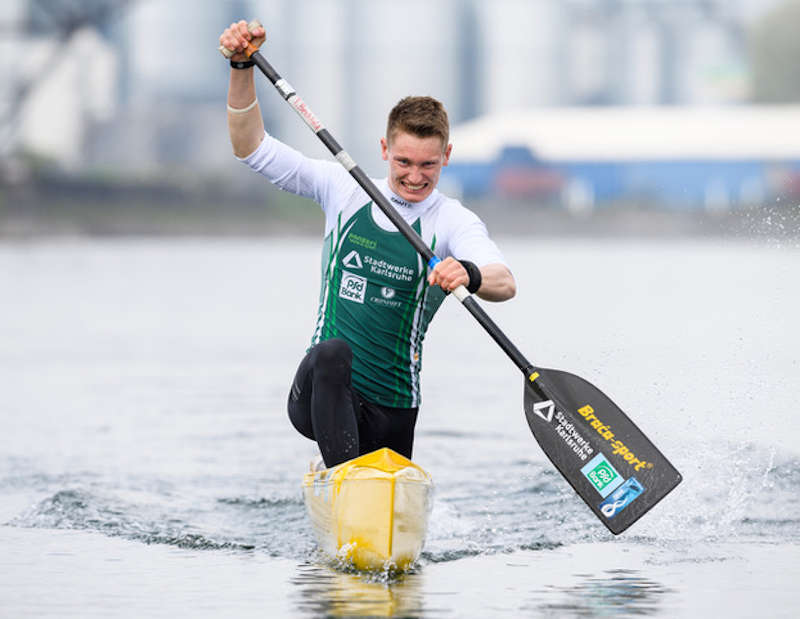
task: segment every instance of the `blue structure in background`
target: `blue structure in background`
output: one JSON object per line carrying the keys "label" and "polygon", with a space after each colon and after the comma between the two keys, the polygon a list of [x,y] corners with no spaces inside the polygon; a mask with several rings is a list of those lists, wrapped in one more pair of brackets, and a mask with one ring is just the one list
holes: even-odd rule
{"label": "blue structure in background", "polygon": [[705,160],[567,161],[545,161],[537,159],[527,148],[516,146],[503,149],[496,160],[488,162],[452,163],[443,170],[442,178],[448,185],[457,187],[465,198],[499,196],[511,199],[526,199],[544,202],[563,202],[570,186],[584,187],[594,207],[614,203],[642,201],[670,208],[693,208],[749,205],[783,196],[789,200],[800,198],[800,159],[775,161],[754,160]]}
{"label": "blue structure in background", "polygon": [[[728,130],[726,126],[710,127],[707,136],[697,129],[698,123],[684,125],[679,112],[669,109],[663,125],[658,111],[648,112],[647,127],[658,127],[662,132],[651,139],[636,124],[626,125],[624,112],[613,119],[601,108],[592,122],[593,111],[580,111],[583,128],[575,130],[576,123],[571,123],[569,113],[561,120],[551,110],[528,126],[523,120],[480,120],[464,132],[454,128],[454,156],[441,175],[448,188],[467,198],[497,197],[587,210],[613,204],[634,203],[665,208],[723,210],[772,202],[779,198],[789,201],[800,201],[800,141],[794,146],[787,142],[800,133],[800,109],[783,109],[778,124],[784,131],[776,131],[776,112],[757,118],[751,110],[739,123],[736,110],[724,112],[725,122],[731,123],[731,146],[723,142]],[[555,128],[542,125],[552,117],[558,118]],[[467,155],[458,156],[462,141],[466,144]],[[756,137],[746,140],[746,130]],[[539,146],[550,155],[538,154]],[[603,128],[593,132],[592,126]]]}

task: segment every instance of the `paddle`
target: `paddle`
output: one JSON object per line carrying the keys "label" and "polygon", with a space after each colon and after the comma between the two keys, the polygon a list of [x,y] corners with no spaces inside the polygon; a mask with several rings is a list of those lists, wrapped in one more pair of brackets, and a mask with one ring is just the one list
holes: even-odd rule
{"label": "paddle", "polygon": [[[459,286],[452,292],[524,374],[524,408],[529,427],[544,452],[598,518],[614,535],[623,532],[681,482],[681,475],[621,409],[596,387],[578,376],[558,370],[539,368],[530,363],[485,312],[464,286]],[[440,260],[401,216],[344,149],[337,142],[285,79],[281,78],[254,45],[250,44],[245,52],[328,149],[433,269]],[[220,51],[227,57],[233,56],[232,51],[220,46]],[[261,24],[252,21],[247,27],[252,31]]]}

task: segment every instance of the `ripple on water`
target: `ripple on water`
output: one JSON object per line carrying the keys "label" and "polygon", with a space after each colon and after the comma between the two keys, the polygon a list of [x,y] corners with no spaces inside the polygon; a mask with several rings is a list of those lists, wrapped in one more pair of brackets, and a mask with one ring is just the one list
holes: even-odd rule
{"label": "ripple on water", "polygon": [[120,537],[149,544],[165,544],[187,549],[215,549],[252,550],[254,545],[239,541],[214,538],[194,530],[186,522],[169,514],[162,514],[148,518],[141,505],[128,504],[120,499],[101,495],[88,490],[72,488],[61,490],[41,501],[23,514],[12,520],[7,524],[20,527],[66,529],[96,531],[112,537]]}
{"label": "ripple on water", "polygon": [[[127,484],[90,475],[71,481],[63,476],[32,476],[0,480],[5,487],[35,486],[40,494],[44,489],[48,495],[6,524],[21,527],[84,530],[151,544],[164,544],[187,549],[256,552],[303,561],[320,561],[299,490],[290,485],[282,486],[275,495],[225,493],[222,483],[215,486],[207,479],[189,481],[187,486],[156,479],[133,479]],[[465,478],[452,478],[438,484],[426,542],[419,564],[448,562],[474,556],[528,550],[550,550],[565,544],[613,539],[548,463],[517,461],[507,468],[483,469]],[[627,541],[648,545],[736,536],[787,540],[800,538],[800,519],[797,515],[800,498],[800,464],[795,458],[778,461],[767,450],[742,451],[737,484],[724,483],[713,459],[706,462],[705,476],[699,479],[691,474],[673,496],[624,536]],[[241,487],[254,486],[251,479]],[[346,572],[348,566],[334,566]]]}

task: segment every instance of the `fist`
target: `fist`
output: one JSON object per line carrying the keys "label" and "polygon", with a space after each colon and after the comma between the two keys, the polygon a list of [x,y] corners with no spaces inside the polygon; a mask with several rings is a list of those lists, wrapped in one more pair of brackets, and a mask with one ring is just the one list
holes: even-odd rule
{"label": "fist", "polygon": [[241,20],[233,23],[223,31],[219,38],[220,45],[233,53],[230,58],[236,61],[246,61],[248,58],[244,51],[250,42],[257,47],[265,40],[265,30],[260,24],[251,31],[248,28],[247,21]]}
{"label": "fist", "polygon": [[438,263],[428,276],[428,281],[430,285],[437,285],[446,291],[451,291],[460,285],[466,286],[469,282],[469,276],[463,265],[457,260],[452,257],[448,257]]}

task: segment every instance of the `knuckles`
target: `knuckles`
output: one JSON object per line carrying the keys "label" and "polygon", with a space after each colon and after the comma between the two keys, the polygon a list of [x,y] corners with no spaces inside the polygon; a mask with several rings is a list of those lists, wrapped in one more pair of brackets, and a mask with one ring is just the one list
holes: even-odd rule
{"label": "knuckles", "polygon": [[247,23],[244,19],[239,21],[231,23],[231,25],[223,31],[219,38],[220,44],[233,51],[242,51],[247,45],[248,41],[252,39],[253,35],[248,30]]}

